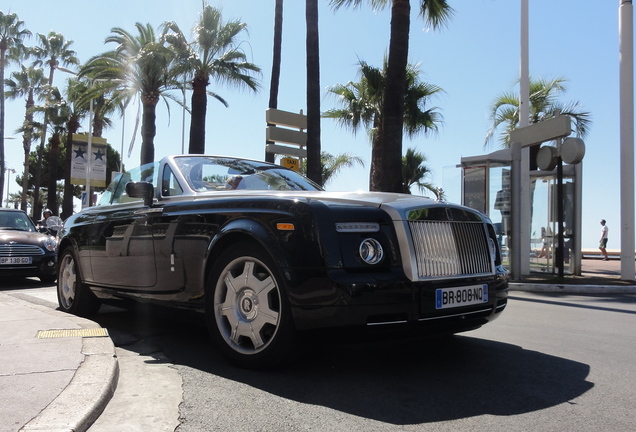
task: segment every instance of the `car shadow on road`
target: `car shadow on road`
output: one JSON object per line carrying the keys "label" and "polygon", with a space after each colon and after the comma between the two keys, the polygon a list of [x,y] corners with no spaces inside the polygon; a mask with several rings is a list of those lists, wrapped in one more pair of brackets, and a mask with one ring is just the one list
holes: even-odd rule
{"label": "car shadow on road", "polygon": [[507,416],[537,411],[565,403],[576,404],[576,399],[592,388],[594,384],[586,380],[590,371],[589,365],[530,350],[515,345],[463,335],[441,339],[418,341],[389,341],[366,343],[332,343],[327,340],[310,339],[293,363],[277,369],[258,371],[237,368],[227,363],[214,348],[200,319],[193,320],[176,314],[138,313],[99,314],[96,321],[108,328],[117,343],[117,331],[135,333],[138,339],[152,340],[182,373],[184,380],[188,379],[188,367],[206,373],[194,375],[196,380],[211,381],[197,383],[203,388],[214,388],[214,380],[220,377],[248,385],[270,394],[305,404],[318,405],[357,416],[395,425],[408,425],[466,418],[483,415]]}

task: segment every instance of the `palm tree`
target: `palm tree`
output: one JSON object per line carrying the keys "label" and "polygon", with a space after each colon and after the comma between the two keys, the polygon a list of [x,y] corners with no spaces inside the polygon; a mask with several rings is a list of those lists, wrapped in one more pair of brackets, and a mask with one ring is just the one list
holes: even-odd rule
{"label": "palm tree", "polygon": [[321,96],[320,79],[319,44],[318,19],[318,0],[306,0],[306,70],[307,118],[307,176],[315,182],[322,185],[320,161],[321,151],[320,132],[320,100]]}
{"label": "palm tree", "polygon": [[34,137],[33,128],[30,126],[33,121],[33,112],[32,108],[35,106],[36,98],[40,99],[43,90],[47,83],[47,80],[42,69],[33,67],[26,67],[22,65],[21,70],[12,73],[12,79],[5,80],[5,85],[7,89],[5,96],[9,99],[25,98],[26,106],[25,116],[23,124],[24,126],[21,131],[23,136],[24,162],[24,172],[22,179],[21,209],[27,211],[27,193],[29,185],[29,158],[32,141]]}
{"label": "palm tree", "polygon": [[[571,102],[564,104],[558,101],[558,97],[567,90],[564,83],[568,80],[562,77],[553,79],[541,79],[535,80],[530,77],[529,86],[529,123],[534,124],[554,117],[559,114],[569,116],[574,120],[576,135],[585,138],[590,125],[591,117],[589,112],[581,110],[580,102]],[[500,134],[499,141],[502,148],[507,148],[511,145],[509,141],[511,131],[515,129],[519,123],[519,100],[518,95],[511,92],[507,92],[496,98],[491,106],[490,117],[492,125],[486,134],[485,145],[489,144],[503,125],[503,130]]]}
{"label": "palm tree", "polygon": [[[278,109],[278,95],[280,80],[280,75],[282,55],[282,36],[283,14],[283,0],[275,0],[275,7],[274,34],[273,48],[272,71],[270,86],[270,94],[268,107],[272,109]],[[265,160],[269,162],[275,162],[275,154],[267,152],[265,154]]]}
{"label": "palm tree", "polygon": [[85,117],[88,112],[88,108],[86,104],[83,100],[83,96],[88,92],[89,86],[84,82],[76,78],[72,78],[67,81],[67,88],[66,92],[68,101],[68,107],[65,120],[66,140],[65,154],[64,189],[61,218],[65,219],[73,214],[73,207],[74,187],[71,181],[72,149],[73,136],[79,129],[81,119]]}
{"label": "palm tree", "polygon": [[[360,61],[360,80],[356,82],[350,82],[345,85],[339,84],[329,89],[332,94],[336,96],[343,107],[338,109],[327,110],[322,117],[337,119],[345,127],[350,128],[355,134],[359,128],[368,128],[372,146],[372,151],[370,175],[370,190],[381,190],[381,177],[383,172],[380,164],[382,159],[381,142],[385,129],[383,120],[385,107],[384,99],[387,77],[387,62],[386,57],[382,69],[370,66],[365,61]],[[443,118],[435,106],[428,108],[427,104],[430,97],[442,91],[440,87],[419,81],[420,70],[417,65],[408,64],[405,79],[404,116],[403,121],[407,135],[413,137],[420,133],[436,132]]]}
{"label": "palm tree", "polygon": [[[48,84],[52,87],[55,70],[61,65],[65,67],[80,64],[75,52],[69,48],[74,41],[66,40],[62,34],[51,31],[48,35],[38,34],[38,41],[39,45],[31,50],[31,53],[36,59],[33,66],[43,66],[45,65],[49,67],[49,79]],[[47,110],[44,110],[44,120],[40,138],[40,144],[38,148],[38,161],[36,168],[34,187],[33,217],[38,217],[41,213],[40,190],[42,169],[41,171],[43,153],[46,141],[47,126],[48,122],[47,114]]]}
{"label": "palm tree", "polygon": [[54,72],[60,64],[65,67],[75,65],[79,65],[79,60],[76,55],[76,52],[69,48],[74,42],[70,40],[66,40],[62,34],[51,31],[48,35],[37,34],[39,41],[39,46],[32,48],[31,53],[36,59],[33,66],[48,66],[49,70],[49,84],[53,85]]}
{"label": "palm tree", "polygon": [[426,157],[423,153],[419,152],[412,148],[409,148],[402,160],[402,175],[404,187],[404,193],[411,194],[411,186],[416,185],[420,191],[428,190],[434,193],[437,198],[440,199],[441,189],[436,187],[431,183],[424,180],[431,172],[429,168],[425,165]]}
{"label": "palm tree", "polygon": [[4,132],[5,118],[5,94],[4,90],[5,76],[5,68],[9,61],[14,61],[19,58],[25,50],[23,43],[24,39],[31,35],[30,31],[23,29],[24,24],[15,13],[5,14],[0,10],[0,204],[3,199],[5,172],[5,149],[4,144],[5,136]]}
{"label": "palm tree", "polygon": [[[259,67],[247,61],[247,57],[241,48],[241,42],[237,39],[247,28],[247,24],[235,19],[224,23],[220,10],[206,4],[194,29],[194,42],[189,43],[176,23],[168,22],[163,24],[165,40],[180,53],[180,63],[177,69],[186,75],[192,76],[191,121],[190,130],[189,153],[196,154],[205,154],[205,124],[207,109],[207,89],[211,78],[220,83],[246,87],[256,92],[259,85],[252,74],[260,72]],[[219,95],[212,95],[227,106],[225,102]]]}
{"label": "palm tree", "polygon": [[142,104],[142,123],[141,130],[142,140],[140,160],[141,164],[152,163],[155,157],[154,140],[156,133],[156,106],[161,98],[172,97],[167,91],[179,88],[176,72],[174,66],[177,58],[175,51],[164,45],[162,40],[156,36],[155,32],[150,24],[136,23],[137,36],[119,27],[111,29],[112,34],[106,38],[106,43],[113,43],[118,44],[115,49],[92,58],[80,69],[79,77],[85,76],[92,80],[109,81],[105,85],[110,85],[115,102],[124,104],[137,94]]}
{"label": "palm tree", "polygon": [[[384,134],[378,142],[380,159],[378,165],[379,190],[390,192],[399,192],[403,191],[401,172],[404,97],[405,89],[403,85],[407,68],[410,24],[410,0],[391,0],[391,15],[389,51],[383,112]],[[419,0],[420,15],[431,28],[435,29],[445,25],[452,15],[453,11],[448,4],[447,0]],[[331,4],[336,9],[345,5],[359,6],[364,0],[331,0]],[[384,7],[389,4],[389,0],[366,0],[374,8]]]}
{"label": "palm tree", "polygon": [[[362,158],[345,153],[341,154],[335,156],[325,151],[322,151],[320,160],[321,170],[321,176],[325,185],[327,183],[332,179],[344,168],[352,167],[356,164],[364,165]],[[306,174],[307,168],[307,161],[305,158],[301,167],[301,172]]]}
{"label": "palm tree", "polygon": [[[48,171],[47,194],[47,206],[55,215],[59,215],[59,208],[57,202],[57,189],[59,148],[61,141],[61,137],[66,130],[66,123],[69,117],[69,107],[56,86],[47,86],[46,94],[44,100],[44,105],[34,107],[33,110],[39,112],[43,112],[48,122],[38,125],[44,134],[44,128],[51,128],[52,135],[49,141]],[[38,153],[38,161],[42,160],[41,155]],[[34,212],[34,216],[40,214]]]}

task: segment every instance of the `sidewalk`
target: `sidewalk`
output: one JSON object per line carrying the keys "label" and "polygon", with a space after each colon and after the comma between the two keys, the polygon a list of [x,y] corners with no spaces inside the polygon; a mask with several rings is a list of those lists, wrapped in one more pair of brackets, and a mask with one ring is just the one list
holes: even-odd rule
{"label": "sidewalk", "polygon": [[29,431],[85,431],[103,410],[114,393],[117,383],[119,370],[114,346],[106,330],[90,320],[77,317],[0,292],[0,409],[0,432]]}
{"label": "sidewalk", "polygon": [[511,282],[509,289],[521,291],[580,294],[636,294],[636,281],[621,281],[621,264],[620,259],[614,258],[606,261],[600,259],[582,259],[582,276],[574,276],[566,274],[563,280],[559,280],[555,274],[535,272],[519,281]]}
{"label": "sidewalk", "polygon": [[[114,394],[119,375],[119,367],[114,345],[107,332],[96,323],[21,299],[18,294],[14,295],[0,291],[0,396],[0,432],[31,431],[84,432],[100,415]],[[636,294],[636,283],[620,281],[620,260],[607,261],[587,259],[583,261],[583,275],[579,277],[569,276],[558,282],[555,276],[550,274],[533,274],[522,281],[510,283],[510,290],[578,294]]]}

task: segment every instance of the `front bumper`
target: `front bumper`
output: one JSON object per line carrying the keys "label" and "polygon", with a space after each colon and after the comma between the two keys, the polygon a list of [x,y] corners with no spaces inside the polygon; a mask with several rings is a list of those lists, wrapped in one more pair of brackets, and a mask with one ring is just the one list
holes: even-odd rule
{"label": "front bumper", "polygon": [[4,265],[0,266],[0,276],[7,277],[34,277],[54,275],[56,272],[56,259],[55,255],[47,255],[43,256],[39,256],[33,257],[31,265]]}
{"label": "front bumper", "polygon": [[[508,294],[508,276],[504,269],[493,276],[486,278],[463,278],[459,280],[439,280],[427,282],[412,282],[404,278],[389,280],[391,275],[384,275],[388,280],[369,280],[369,275],[331,274],[331,278],[311,279],[292,290],[291,300],[294,319],[298,330],[307,330],[334,327],[363,327],[370,330],[415,328],[422,332],[434,334],[459,332],[477,328],[497,318],[506,307]],[[435,309],[435,291],[439,288],[464,287],[473,285],[488,285],[489,300],[482,304],[453,307],[446,309]]]}

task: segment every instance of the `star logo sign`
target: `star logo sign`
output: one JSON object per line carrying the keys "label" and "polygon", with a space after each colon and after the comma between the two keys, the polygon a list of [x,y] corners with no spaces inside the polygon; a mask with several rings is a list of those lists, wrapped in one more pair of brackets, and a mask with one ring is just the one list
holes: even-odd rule
{"label": "star logo sign", "polygon": [[84,155],[86,152],[81,148],[83,147],[78,147],[75,151],[74,149],[75,154],[75,158],[80,158],[84,159]]}
{"label": "star logo sign", "polygon": [[93,153],[95,157],[95,160],[104,160],[103,157],[105,154],[101,152],[101,149],[98,149],[98,151]]}

